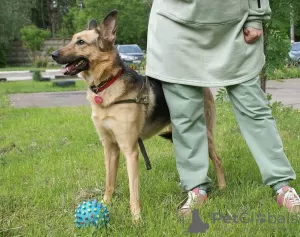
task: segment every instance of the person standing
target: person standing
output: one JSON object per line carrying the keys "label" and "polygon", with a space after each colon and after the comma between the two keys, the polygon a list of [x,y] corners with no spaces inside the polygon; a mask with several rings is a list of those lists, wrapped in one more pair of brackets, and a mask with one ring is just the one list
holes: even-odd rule
{"label": "person standing", "polygon": [[207,174],[209,165],[208,152],[208,146],[204,114],[203,87],[226,87],[237,120],[242,133],[261,173],[263,183],[271,187],[277,194],[277,204],[295,212],[300,212],[300,198],[294,189],[289,186],[289,180],[294,180],[296,176],[283,150],[283,145],[270,109],[267,105],[267,101],[264,93],[259,86],[259,74],[265,62],[265,57],[263,49],[263,33],[262,22],[270,19],[271,11],[268,0],[213,0],[154,0],[149,18],[148,33],[146,75],[161,81],[171,117],[176,163],[183,190],[188,192],[188,199],[181,208],[181,214],[188,214],[194,205],[200,206],[208,199],[207,190],[211,181]]}

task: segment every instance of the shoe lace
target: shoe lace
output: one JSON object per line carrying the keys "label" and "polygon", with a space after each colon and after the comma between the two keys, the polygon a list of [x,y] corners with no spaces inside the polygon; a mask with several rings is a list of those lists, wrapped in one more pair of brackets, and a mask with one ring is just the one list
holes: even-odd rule
{"label": "shoe lace", "polygon": [[300,206],[300,198],[296,192],[293,188],[290,188],[284,195],[285,199],[291,202],[292,206]]}

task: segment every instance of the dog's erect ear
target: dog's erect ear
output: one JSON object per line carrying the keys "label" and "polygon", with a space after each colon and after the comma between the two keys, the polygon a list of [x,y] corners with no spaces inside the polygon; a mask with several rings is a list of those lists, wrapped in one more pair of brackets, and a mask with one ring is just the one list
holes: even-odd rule
{"label": "dog's erect ear", "polygon": [[101,32],[104,40],[108,41],[108,42],[112,43],[115,41],[116,37],[116,32],[117,18],[118,12],[117,10],[113,10],[105,17],[101,24]]}
{"label": "dog's erect ear", "polygon": [[92,30],[96,29],[98,25],[96,20],[94,19],[93,19],[89,21],[88,24],[88,30]]}

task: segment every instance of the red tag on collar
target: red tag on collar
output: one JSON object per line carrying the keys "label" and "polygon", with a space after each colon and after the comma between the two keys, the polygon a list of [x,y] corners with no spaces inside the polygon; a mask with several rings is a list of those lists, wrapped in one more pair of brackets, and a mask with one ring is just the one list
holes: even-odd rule
{"label": "red tag on collar", "polygon": [[101,96],[97,95],[94,97],[94,102],[97,104],[99,104],[103,102],[103,98]]}

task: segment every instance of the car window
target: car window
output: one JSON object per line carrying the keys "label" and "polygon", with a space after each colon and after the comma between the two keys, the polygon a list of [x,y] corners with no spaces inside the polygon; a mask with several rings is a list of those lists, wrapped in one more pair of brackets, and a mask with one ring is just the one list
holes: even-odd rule
{"label": "car window", "polygon": [[142,53],[142,50],[136,45],[120,45],[118,49],[119,52],[122,53]]}

